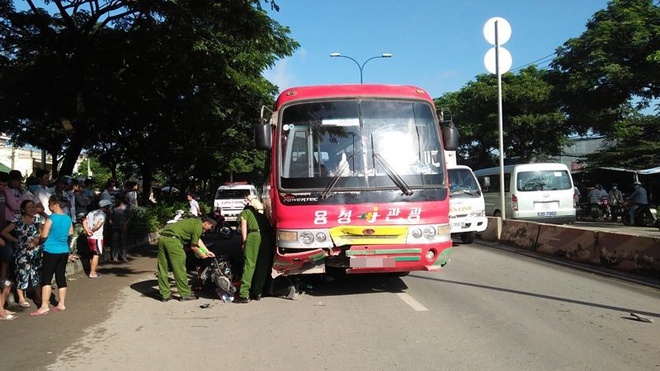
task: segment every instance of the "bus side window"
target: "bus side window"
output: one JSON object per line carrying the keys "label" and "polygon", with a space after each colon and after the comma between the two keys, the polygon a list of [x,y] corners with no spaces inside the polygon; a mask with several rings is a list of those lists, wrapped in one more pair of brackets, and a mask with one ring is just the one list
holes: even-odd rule
{"label": "bus side window", "polygon": [[491,192],[491,190],[490,177],[484,177],[480,179],[481,187],[483,192],[487,193]]}

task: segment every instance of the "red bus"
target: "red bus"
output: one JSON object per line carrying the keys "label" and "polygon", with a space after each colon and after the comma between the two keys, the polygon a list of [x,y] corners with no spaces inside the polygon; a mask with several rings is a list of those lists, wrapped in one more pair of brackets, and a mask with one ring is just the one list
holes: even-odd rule
{"label": "red bus", "polygon": [[255,142],[257,147],[268,151],[263,197],[264,205],[275,231],[275,255],[273,267],[280,275],[292,275],[325,272],[327,268],[337,268],[349,273],[407,272],[416,270],[437,271],[448,262],[452,246],[449,219],[449,198],[447,175],[443,150],[455,150],[458,140],[456,127],[442,129],[432,99],[426,91],[415,86],[361,85],[306,86],[287,89],[279,95],[270,118],[265,118],[262,110],[263,123],[255,128]]}

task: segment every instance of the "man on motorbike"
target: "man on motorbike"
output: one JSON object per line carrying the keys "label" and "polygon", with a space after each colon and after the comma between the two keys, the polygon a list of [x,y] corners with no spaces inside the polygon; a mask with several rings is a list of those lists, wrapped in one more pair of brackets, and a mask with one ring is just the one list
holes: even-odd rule
{"label": "man on motorbike", "polygon": [[[608,194],[603,188],[601,184],[596,184],[594,188],[589,192],[588,196],[592,211],[593,210],[600,210],[603,199],[608,199]],[[600,216],[593,215],[594,220],[599,219],[603,215],[599,212]]]}
{"label": "man on motorbike", "polygon": [[638,208],[642,206],[646,206],[648,204],[648,200],[647,191],[642,187],[641,182],[635,181],[633,184],[634,190],[626,200],[631,205],[629,210],[630,222],[631,225],[635,225],[635,213]]}
{"label": "man on motorbike", "polygon": [[620,212],[621,208],[623,207],[624,201],[622,192],[618,188],[618,184],[613,182],[611,189],[608,193],[608,198],[609,204],[611,211],[611,217],[612,221],[616,221]]}

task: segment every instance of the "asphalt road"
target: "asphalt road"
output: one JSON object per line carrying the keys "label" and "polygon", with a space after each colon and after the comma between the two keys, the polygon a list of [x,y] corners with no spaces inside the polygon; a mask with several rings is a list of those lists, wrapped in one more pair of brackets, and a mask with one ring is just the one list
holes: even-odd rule
{"label": "asphalt road", "polygon": [[[224,303],[211,292],[204,292],[199,301],[162,303],[155,299],[155,251],[153,247],[135,251],[129,263],[103,266],[104,277],[96,281],[79,276],[70,281],[67,311],[37,318],[20,313],[17,321],[0,323],[0,348],[2,352],[2,369],[97,370],[129,369],[134,370],[263,370],[351,370],[355,369],[410,370],[641,370],[660,369],[660,290],[598,275],[505,251],[473,244],[458,246],[449,265],[439,273],[414,272],[405,277],[382,275],[336,277],[332,283],[317,279],[306,282],[306,293],[297,301],[271,297],[247,304]],[[631,313],[636,313],[655,322],[648,323],[637,320]]]}

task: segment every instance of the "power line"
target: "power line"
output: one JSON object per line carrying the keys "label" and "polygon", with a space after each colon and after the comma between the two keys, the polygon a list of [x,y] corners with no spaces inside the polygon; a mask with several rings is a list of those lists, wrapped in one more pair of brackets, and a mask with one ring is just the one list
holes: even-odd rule
{"label": "power line", "polygon": [[556,55],[556,52],[554,52],[550,54],[536,60],[523,65],[515,68],[511,69],[511,72],[519,70],[531,65],[539,64],[539,62],[544,64],[550,62],[552,58]]}

